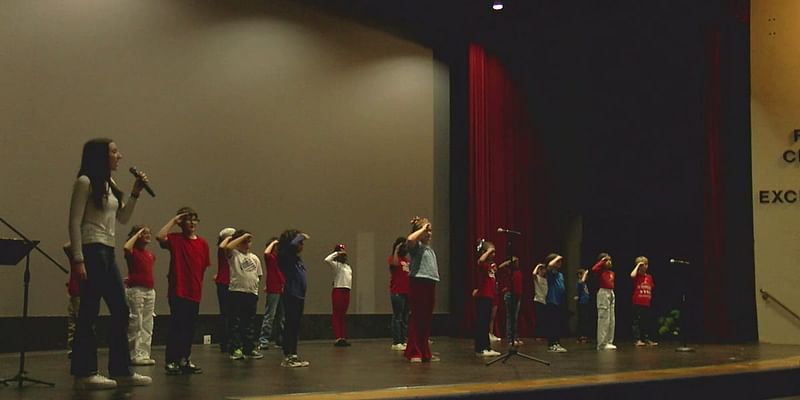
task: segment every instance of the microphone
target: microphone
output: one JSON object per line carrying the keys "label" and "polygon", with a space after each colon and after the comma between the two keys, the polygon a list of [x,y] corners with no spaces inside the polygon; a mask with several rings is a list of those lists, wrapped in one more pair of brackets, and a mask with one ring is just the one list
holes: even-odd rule
{"label": "microphone", "polygon": [[507,229],[502,228],[499,228],[498,227],[497,232],[501,233],[505,233],[510,234],[517,235],[521,236],[521,232]]}
{"label": "microphone", "polygon": [[[147,182],[143,182],[143,187],[151,197],[155,197],[155,193],[154,192]],[[132,167],[128,170],[138,179],[141,180],[141,173],[136,167]]]}
{"label": "microphone", "polygon": [[673,264],[678,264],[689,265],[690,263],[689,261],[677,259],[672,258],[668,260],[670,261],[669,262]]}

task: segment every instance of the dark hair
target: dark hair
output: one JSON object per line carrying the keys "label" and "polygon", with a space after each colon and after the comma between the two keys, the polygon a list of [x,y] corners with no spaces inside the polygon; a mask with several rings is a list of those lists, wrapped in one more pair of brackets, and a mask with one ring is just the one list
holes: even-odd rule
{"label": "dark hair", "polygon": [[231,239],[231,240],[235,240],[236,239],[247,234],[250,234],[250,232],[242,229],[238,229],[232,234]]}
{"label": "dark hair", "polygon": [[394,250],[398,245],[402,244],[398,250],[398,256],[403,257],[407,255],[407,249],[404,243],[407,241],[407,237],[398,237],[394,242],[393,246],[392,247],[392,252],[394,252]]}
{"label": "dark hair", "polygon": [[269,244],[276,240],[278,240],[278,237],[272,236],[274,237],[269,238],[266,243],[265,246],[265,247],[270,245]]}
{"label": "dark hair", "polygon": [[597,259],[598,261],[606,257],[610,257],[610,254],[609,254],[605,252],[602,252],[598,254]]}
{"label": "dark hair", "polygon": [[297,246],[293,245],[292,242],[296,236],[302,233],[300,230],[294,229],[287,229],[279,236],[278,251],[278,259],[280,265],[290,265],[294,263],[299,256]]}
{"label": "dark hair", "polygon": [[192,208],[187,206],[184,206],[177,210],[176,215],[184,214],[184,213],[194,217],[197,218],[198,216],[197,212]]}
{"label": "dark hair", "polygon": [[112,140],[105,138],[97,138],[88,141],[84,144],[83,148],[80,168],[77,175],[79,177],[83,175],[89,177],[91,189],[90,196],[95,207],[99,209],[103,209],[103,201],[107,195],[106,184],[110,188],[113,194],[120,203],[123,194],[121,190],[112,182],[108,159],[109,155],[109,146]]}
{"label": "dark hair", "polygon": [[146,225],[134,225],[129,232],[127,238],[129,239],[133,237],[138,231],[146,227]]}
{"label": "dark hair", "polygon": [[480,239],[478,243],[477,250],[477,257],[479,260],[481,256],[487,251],[491,248],[495,248],[495,246],[493,242],[485,240],[486,239]]}

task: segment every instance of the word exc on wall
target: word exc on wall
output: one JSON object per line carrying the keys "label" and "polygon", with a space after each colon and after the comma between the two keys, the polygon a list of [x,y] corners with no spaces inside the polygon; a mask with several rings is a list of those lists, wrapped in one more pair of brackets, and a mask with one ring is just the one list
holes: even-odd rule
{"label": "word exc on wall", "polygon": [[[800,201],[800,189],[770,189],[768,190],[759,190],[757,193],[757,201],[761,204],[777,204],[796,203]],[[788,164],[795,164],[800,165],[800,148],[794,149],[786,149],[782,154],[781,157],[784,162]],[[800,129],[795,129],[792,134],[792,138],[795,145],[800,141]]]}

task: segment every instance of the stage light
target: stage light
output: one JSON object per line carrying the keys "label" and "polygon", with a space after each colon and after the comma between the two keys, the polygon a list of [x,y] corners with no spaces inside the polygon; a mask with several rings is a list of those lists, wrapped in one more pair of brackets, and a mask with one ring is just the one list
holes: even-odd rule
{"label": "stage light", "polygon": [[494,0],[493,2],[492,9],[496,11],[499,11],[503,9],[504,7],[503,2],[500,0]]}

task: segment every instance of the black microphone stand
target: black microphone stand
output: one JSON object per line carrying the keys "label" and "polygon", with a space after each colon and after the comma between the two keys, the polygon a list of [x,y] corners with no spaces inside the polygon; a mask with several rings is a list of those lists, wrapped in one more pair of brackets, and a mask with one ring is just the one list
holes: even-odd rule
{"label": "black microphone stand", "polygon": [[[20,353],[19,368],[18,372],[14,377],[0,380],[0,382],[6,386],[11,382],[17,382],[18,387],[22,388],[24,382],[28,382],[55,387],[54,383],[48,382],[27,377],[27,371],[25,371],[25,355],[27,347],[27,339],[24,338],[19,341],[20,349]],[[30,271],[30,247],[26,256],[26,265],[24,273],[24,288],[23,311],[20,331],[24,336],[26,333],[26,329],[28,313],[29,295]],[[37,250],[47,258],[55,265],[65,273],[69,271],[38,247],[38,241],[33,241],[28,238],[2,218],[0,218],[0,221],[23,239],[27,245]]]}
{"label": "black microphone stand", "polygon": [[[687,292],[686,283],[681,286],[681,298],[679,323],[679,331],[681,339],[681,345],[674,350],[677,352],[695,352],[695,349],[687,345],[687,336],[685,330],[686,308],[686,304]],[[685,270],[691,265],[687,262],[683,263],[675,263],[678,264],[682,264],[681,266],[684,271],[683,276],[688,276],[688,271]]]}
{"label": "black microphone stand", "polygon": [[[516,345],[517,333],[516,329],[509,338],[508,348],[507,352],[498,356],[484,365],[489,366],[499,361],[502,361],[504,365],[511,357],[517,356],[549,366],[550,362],[534,357],[518,351]],[[513,260],[513,239],[520,233],[506,230],[501,231],[497,230],[500,232],[506,233],[507,245],[507,256],[509,260]],[[509,327],[505,328],[509,330]]]}

